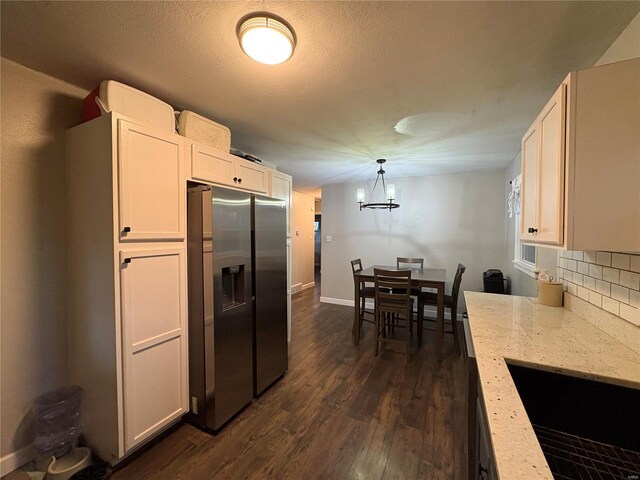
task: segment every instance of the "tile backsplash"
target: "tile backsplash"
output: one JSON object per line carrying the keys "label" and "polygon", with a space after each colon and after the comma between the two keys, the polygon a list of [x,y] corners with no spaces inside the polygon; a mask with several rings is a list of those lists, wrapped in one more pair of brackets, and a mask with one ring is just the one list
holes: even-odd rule
{"label": "tile backsplash", "polygon": [[640,254],[632,254],[598,251],[560,251],[558,257],[558,268],[557,275],[562,281],[564,290],[596,306],[635,325],[640,327]]}

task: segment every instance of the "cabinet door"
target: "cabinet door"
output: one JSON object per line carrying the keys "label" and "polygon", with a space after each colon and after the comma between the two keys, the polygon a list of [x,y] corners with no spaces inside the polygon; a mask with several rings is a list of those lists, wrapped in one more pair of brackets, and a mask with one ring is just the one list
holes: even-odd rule
{"label": "cabinet door", "polygon": [[213,183],[232,186],[238,186],[234,179],[237,178],[236,171],[236,158],[229,154],[202,145],[192,144],[192,177],[195,179]]}
{"label": "cabinet door", "polygon": [[292,182],[292,178],[288,175],[272,170],[270,173],[271,180],[270,181],[270,196],[287,202],[287,233],[290,234],[290,220],[291,202]]}
{"label": "cabinet door", "polygon": [[539,149],[539,130],[535,123],[527,132],[523,138],[522,143],[522,153],[521,164],[522,168],[521,181],[521,222],[520,226],[521,236],[523,240],[531,240],[535,239],[535,233],[528,232],[530,228],[537,229],[538,191],[538,171]]}
{"label": "cabinet door", "polygon": [[238,180],[236,186],[243,189],[263,193],[268,193],[269,177],[269,170],[257,164],[246,160],[238,159],[236,167],[236,172]]}
{"label": "cabinet door", "polygon": [[538,166],[538,215],[536,240],[540,242],[559,244],[563,244],[564,191],[565,125],[565,97],[566,87],[563,83],[543,110],[539,118],[540,142],[540,154]]}
{"label": "cabinet door", "polygon": [[185,226],[184,222],[186,190],[184,175],[183,140],[177,135],[160,134],[152,130],[119,119],[118,124],[119,215],[120,240],[168,240],[185,238]]}
{"label": "cabinet door", "polygon": [[139,250],[120,251],[121,309],[121,318],[123,342],[124,433],[125,451],[129,450],[179,417],[187,411],[188,381],[186,333],[186,261],[184,249]]}

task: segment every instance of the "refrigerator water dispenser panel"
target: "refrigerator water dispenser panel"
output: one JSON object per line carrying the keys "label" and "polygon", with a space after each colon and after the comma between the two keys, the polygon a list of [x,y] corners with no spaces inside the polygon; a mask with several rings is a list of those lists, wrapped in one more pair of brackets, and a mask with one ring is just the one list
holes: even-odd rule
{"label": "refrigerator water dispenser panel", "polygon": [[246,302],[245,296],[244,273],[244,265],[234,265],[232,266],[222,268],[222,307],[223,311],[227,311],[236,307],[244,305]]}

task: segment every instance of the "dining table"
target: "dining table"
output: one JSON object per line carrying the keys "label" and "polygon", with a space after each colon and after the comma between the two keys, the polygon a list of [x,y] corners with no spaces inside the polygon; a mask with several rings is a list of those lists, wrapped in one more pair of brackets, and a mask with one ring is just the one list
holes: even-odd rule
{"label": "dining table", "polygon": [[[446,270],[437,268],[398,268],[395,266],[375,265],[354,273],[355,278],[354,305],[354,315],[352,331],[353,341],[354,345],[358,345],[360,338],[360,291],[361,281],[374,283],[374,269],[380,269],[396,271],[401,270],[411,270],[411,285],[415,287],[435,289],[437,294],[436,350],[439,354],[442,350],[442,346],[444,334],[444,296],[445,288]],[[419,311],[418,320],[418,345],[421,345],[423,334],[423,317]]]}

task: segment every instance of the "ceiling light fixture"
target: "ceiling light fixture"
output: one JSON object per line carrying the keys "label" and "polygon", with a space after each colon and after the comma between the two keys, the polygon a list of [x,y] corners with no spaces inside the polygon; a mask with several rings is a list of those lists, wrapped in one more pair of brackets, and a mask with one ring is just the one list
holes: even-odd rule
{"label": "ceiling light fixture", "polygon": [[[386,162],[386,159],[379,159],[375,161],[380,165],[374,185],[371,192],[370,198],[368,203],[364,203],[365,197],[365,188],[357,188],[356,195],[356,199],[360,206],[360,211],[364,208],[375,209],[387,209],[390,211],[401,206],[397,203],[392,202],[394,201],[396,195],[395,186],[394,184],[385,185],[384,176],[385,172],[381,166]],[[372,202],[375,189],[380,179],[382,180],[382,187],[386,202]]]}
{"label": "ceiling light fixture", "polygon": [[283,20],[270,14],[259,13],[243,18],[238,25],[237,33],[241,48],[249,57],[259,62],[271,65],[283,63],[292,56],[296,43],[296,38],[292,28]]}

